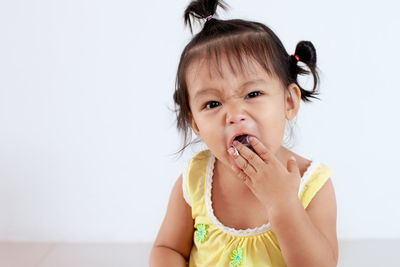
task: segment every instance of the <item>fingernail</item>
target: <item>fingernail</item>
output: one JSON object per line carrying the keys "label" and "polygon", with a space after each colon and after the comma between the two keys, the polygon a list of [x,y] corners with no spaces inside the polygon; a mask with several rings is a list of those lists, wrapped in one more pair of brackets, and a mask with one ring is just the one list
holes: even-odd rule
{"label": "fingernail", "polygon": [[296,158],[294,156],[290,156],[290,159],[294,160],[295,162],[296,160]]}
{"label": "fingernail", "polygon": [[233,144],[235,147],[238,143],[238,141],[236,140],[235,141],[234,139]]}
{"label": "fingernail", "polygon": [[235,150],[231,147],[228,149],[228,153],[231,155],[233,155],[234,151]]}
{"label": "fingernail", "polygon": [[234,155],[237,156],[239,155],[239,153],[236,147],[233,147],[234,151],[235,151]]}

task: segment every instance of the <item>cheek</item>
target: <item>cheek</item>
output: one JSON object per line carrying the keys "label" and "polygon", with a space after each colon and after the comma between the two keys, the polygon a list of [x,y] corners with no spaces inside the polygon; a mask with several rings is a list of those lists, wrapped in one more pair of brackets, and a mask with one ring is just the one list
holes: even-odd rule
{"label": "cheek", "polygon": [[224,141],[223,130],[219,130],[215,127],[209,127],[206,138],[207,144],[208,145],[214,148],[219,149],[219,146],[224,146]]}
{"label": "cheek", "polygon": [[285,120],[285,115],[280,110],[273,108],[275,107],[271,107],[269,108],[265,108],[261,110],[259,109],[252,113],[256,115],[256,117],[258,121],[265,125],[276,126],[281,125]]}
{"label": "cheek", "polygon": [[268,113],[260,114],[258,118],[258,124],[262,135],[266,144],[269,148],[273,150],[280,147],[284,135],[285,129],[285,118],[278,112],[271,111]]}
{"label": "cheek", "polygon": [[224,144],[224,142],[223,129],[219,129],[219,126],[216,125],[211,119],[205,119],[199,120],[199,124],[198,124],[200,132],[200,137],[203,142],[209,147],[216,149],[220,146]]}

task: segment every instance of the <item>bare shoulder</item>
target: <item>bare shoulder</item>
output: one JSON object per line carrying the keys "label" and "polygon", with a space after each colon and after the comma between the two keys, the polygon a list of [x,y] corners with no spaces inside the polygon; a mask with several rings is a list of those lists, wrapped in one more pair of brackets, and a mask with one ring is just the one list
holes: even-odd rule
{"label": "bare shoulder", "polygon": [[[337,261],[338,258],[338,244],[336,228],[337,212],[336,198],[334,189],[333,184],[331,178],[329,178],[313,198],[307,207],[306,210],[310,218],[313,223],[318,229],[326,238],[330,244],[334,252]],[[296,159],[298,163],[301,175],[301,177],[310,165],[311,165],[312,161],[298,155],[292,152]]]}
{"label": "bare shoulder", "polygon": [[311,201],[307,207],[306,210],[310,218],[313,223],[318,229],[326,238],[330,244],[334,252],[337,261],[338,258],[338,243],[336,230],[337,208],[336,203],[336,199],[333,184],[331,178],[329,178],[317,193]]}
{"label": "bare shoulder", "polygon": [[192,245],[193,227],[193,220],[191,214],[191,208],[184,199],[182,187],[182,175],[180,175],[175,183],[171,192],[166,214],[163,221],[155,241],[153,247],[167,247],[181,254],[186,259],[190,258],[189,257]]}

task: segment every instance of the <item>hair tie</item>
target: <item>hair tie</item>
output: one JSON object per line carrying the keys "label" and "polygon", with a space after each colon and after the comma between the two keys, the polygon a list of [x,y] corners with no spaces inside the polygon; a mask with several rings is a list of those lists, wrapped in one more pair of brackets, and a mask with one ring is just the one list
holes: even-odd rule
{"label": "hair tie", "polygon": [[213,15],[212,14],[208,16],[204,19],[206,19],[208,21],[212,19]]}
{"label": "hair tie", "polygon": [[298,63],[300,60],[298,56],[294,54],[291,56],[294,56],[296,59]]}

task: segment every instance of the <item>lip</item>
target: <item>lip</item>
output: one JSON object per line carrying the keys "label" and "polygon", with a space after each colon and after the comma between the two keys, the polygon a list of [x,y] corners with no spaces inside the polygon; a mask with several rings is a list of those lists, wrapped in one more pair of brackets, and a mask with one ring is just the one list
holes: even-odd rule
{"label": "lip", "polygon": [[235,134],[234,134],[229,141],[228,146],[229,149],[231,147],[234,140],[237,136],[243,135],[254,136],[246,132],[240,132]]}

